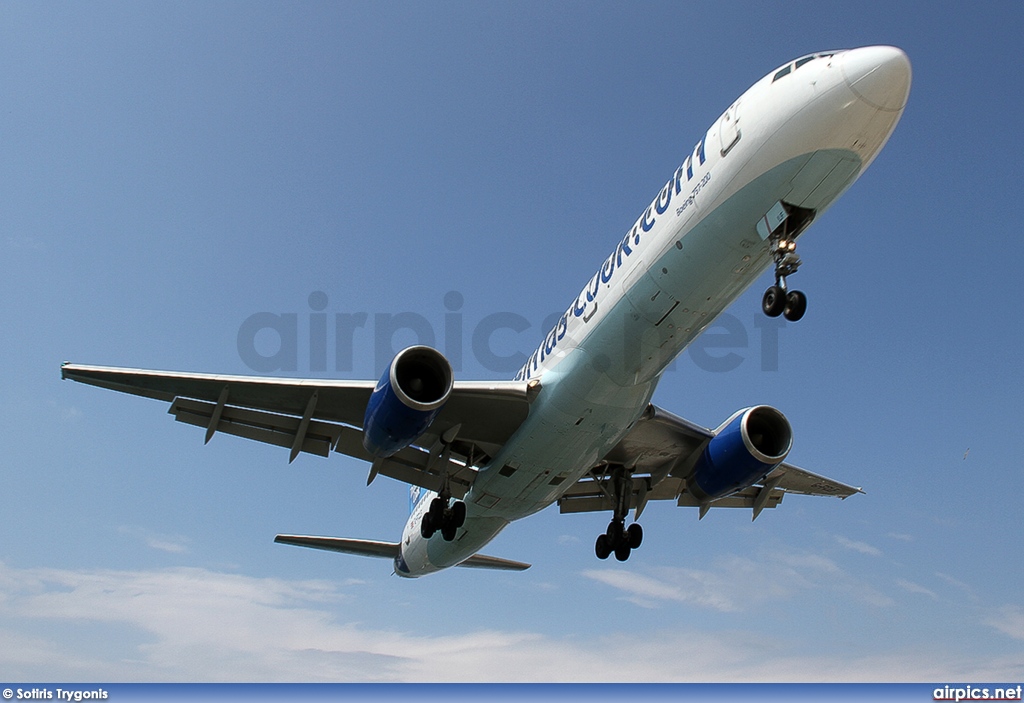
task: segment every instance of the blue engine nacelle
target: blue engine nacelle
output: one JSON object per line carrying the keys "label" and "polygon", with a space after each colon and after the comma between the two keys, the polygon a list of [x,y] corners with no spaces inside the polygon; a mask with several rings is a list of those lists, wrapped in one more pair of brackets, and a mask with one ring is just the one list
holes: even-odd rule
{"label": "blue engine nacelle", "polygon": [[780,411],[769,406],[758,406],[739,411],[720,427],[702,453],[687,480],[687,490],[699,501],[703,503],[724,497],[756,483],[785,459],[792,445],[792,430],[788,421]]}
{"label": "blue engine nacelle", "polygon": [[373,457],[388,457],[412,443],[422,435],[440,412],[450,395],[454,381],[453,371],[447,359],[437,350],[424,346],[413,346],[400,351],[383,374],[369,399],[364,418],[363,446]]}

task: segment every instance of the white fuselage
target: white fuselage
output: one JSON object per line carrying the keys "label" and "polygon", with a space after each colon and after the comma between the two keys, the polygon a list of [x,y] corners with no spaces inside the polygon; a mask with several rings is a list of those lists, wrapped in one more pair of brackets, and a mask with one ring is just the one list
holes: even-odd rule
{"label": "white fuselage", "polygon": [[482,468],[466,498],[467,519],[454,541],[421,538],[419,526],[432,494],[426,491],[412,512],[404,530],[396,574],[416,577],[452,566],[475,554],[512,520],[537,512],[555,501],[622,439],[646,407],[666,366],[772,263],[767,244],[756,225],[780,201],[822,214],[861,174],[884,145],[903,112],[910,81],[909,63],[902,52],[892,47],[868,47],[807,58],[777,69],[752,86],[716,121],[675,171],[666,175],[666,183],[576,297],[516,378],[541,380],[542,388],[525,422],[488,465]]}

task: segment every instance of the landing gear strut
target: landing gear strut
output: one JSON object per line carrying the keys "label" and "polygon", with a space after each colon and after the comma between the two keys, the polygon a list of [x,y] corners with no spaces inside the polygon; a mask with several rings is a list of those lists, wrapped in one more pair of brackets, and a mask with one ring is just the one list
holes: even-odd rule
{"label": "landing gear strut", "polygon": [[[421,536],[425,539],[430,539],[436,531],[440,531],[444,540],[449,542],[455,539],[458,529],[465,524],[467,513],[466,503],[457,500],[452,502],[448,464],[454,442],[461,427],[461,423],[445,430],[431,449],[431,458],[428,462],[428,470],[438,459],[443,469],[443,480],[441,489],[436,497],[432,499],[428,510],[424,513],[420,527]],[[470,463],[472,463],[472,450],[469,456]]]}
{"label": "landing gear strut", "polygon": [[638,548],[643,541],[643,531],[641,526],[635,522],[625,528],[625,517],[629,510],[632,491],[632,480],[623,467],[619,466],[612,469],[611,478],[612,495],[614,502],[613,518],[604,533],[598,536],[595,546],[595,553],[599,559],[607,559],[613,552],[618,561],[626,561],[629,557],[631,550]]}
{"label": "landing gear strut", "polygon": [[771,240],[771,251],[775,264],[775,284],[765,291],[762,301],[762,311],[771,318],[783,315],[787,320],[795,322],[802,318],[806,310],[807,302],[806,296],[799,290],[787,290],[786,277],[795,273],[802,262],[795,252],[796,246],[795,240],[785,238],[785,235],[772,235]]}

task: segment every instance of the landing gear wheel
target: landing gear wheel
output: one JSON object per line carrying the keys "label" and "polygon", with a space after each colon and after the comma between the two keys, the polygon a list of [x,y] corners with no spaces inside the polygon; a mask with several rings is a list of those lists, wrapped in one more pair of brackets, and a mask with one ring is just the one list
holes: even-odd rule
{"label": "landing gear wheel", "polygon": [[610,544],[615,545],[619,544],[622,540],[624,529],[622,521],[612,520],[609,524],[605,534],[609,540]]}
{"label": "landing gear wheel", "polygon": [[787,216],[796,218],[787,220],[781,228],[771,234],[769,240],[770,253],[774,263],[774,274],[775,284],[767,289],[762,300],[762,308],[765,314],[771,317],[784,315],[787,320],[795,322],[802,317],[806,309],[806,297],[798,291],[789,291],[786,278],[796,273],[802,263],[796,252],[796,237],[809,224],[814,212],[782,203]]}
{"label": "landing gear wheel", "polygon": [[606,534],[603,533],[598,536],[595,546],[595,552],[597,557],[602,560],[607,559],[611,553],[612,549],[608,538]]}
{"label": "landing gear wheel", "polygon": [[447,501],[443,500],[439,497],[435,497],[431,502],[428,513],[431,521],[435,528],[441,526],[444,521],[444,512],[447,505]]}
{"label": "landing gear wheel", "polygon": [[451,520],[453,525],[457,528],[463,527],[465,523],[467,511],[466,504],[461,501],[457,501],[452,505]]}
{"label": "landing gear wheel", "polygon": [[770,317],[777,317],[783,313],[786,307],[787,299],[785,292],[781,287],[776,285],[768,288],[765,292],[762,301],[762,309],[765,314]]}
{"label": "landing gear wheel", "polygon": [[435,531],[431,514],[428,511],[423,517],[420,528],[421,536],[425,539],[430,539]]}
{"label": "landing gear wheel", "polygon": [[441,529],[442,536],[445,541],[450,542],[455,539],[458,529],[450,520]]}
{"label": "landing gear wheel", "polygon": [[630,549],[636,549],[641,546],[643,538],[643,531],[641,526],[637,523],[633,523],[628,528],[625,535],[625,539]]}
{"label": "landing gear wheel", "polygon": [[621,544],[617,545],[614,551],[615,557],[619,562],[625,562],[629,557],[631,551],[628,542],[623,541]]}
{"label": "landing gear wheel", "polygon": [[786,319],[790,321],[795,322],[801,319],[806,311],[807,301],[806,297],[803,292],[795,290],[789,292],[785,298],[785,304],[783,313]]}

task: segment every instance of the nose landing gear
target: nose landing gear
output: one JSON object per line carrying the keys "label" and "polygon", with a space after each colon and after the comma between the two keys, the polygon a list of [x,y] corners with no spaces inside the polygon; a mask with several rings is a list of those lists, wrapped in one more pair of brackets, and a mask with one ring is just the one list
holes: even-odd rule
{"label": "nose landing gear", "polygon": [[786,277],[795,273],[802,263],[796,252],[796,241],[778,236],[771,236],[771,251],[775,264],[775,284],[766,290],[762,299],[762,309],[765,314],[771,317],[782,315],[789,321],[795,322],[801,319],[806,311],[807,301],[805,294],[799,290],[787,290]]}

